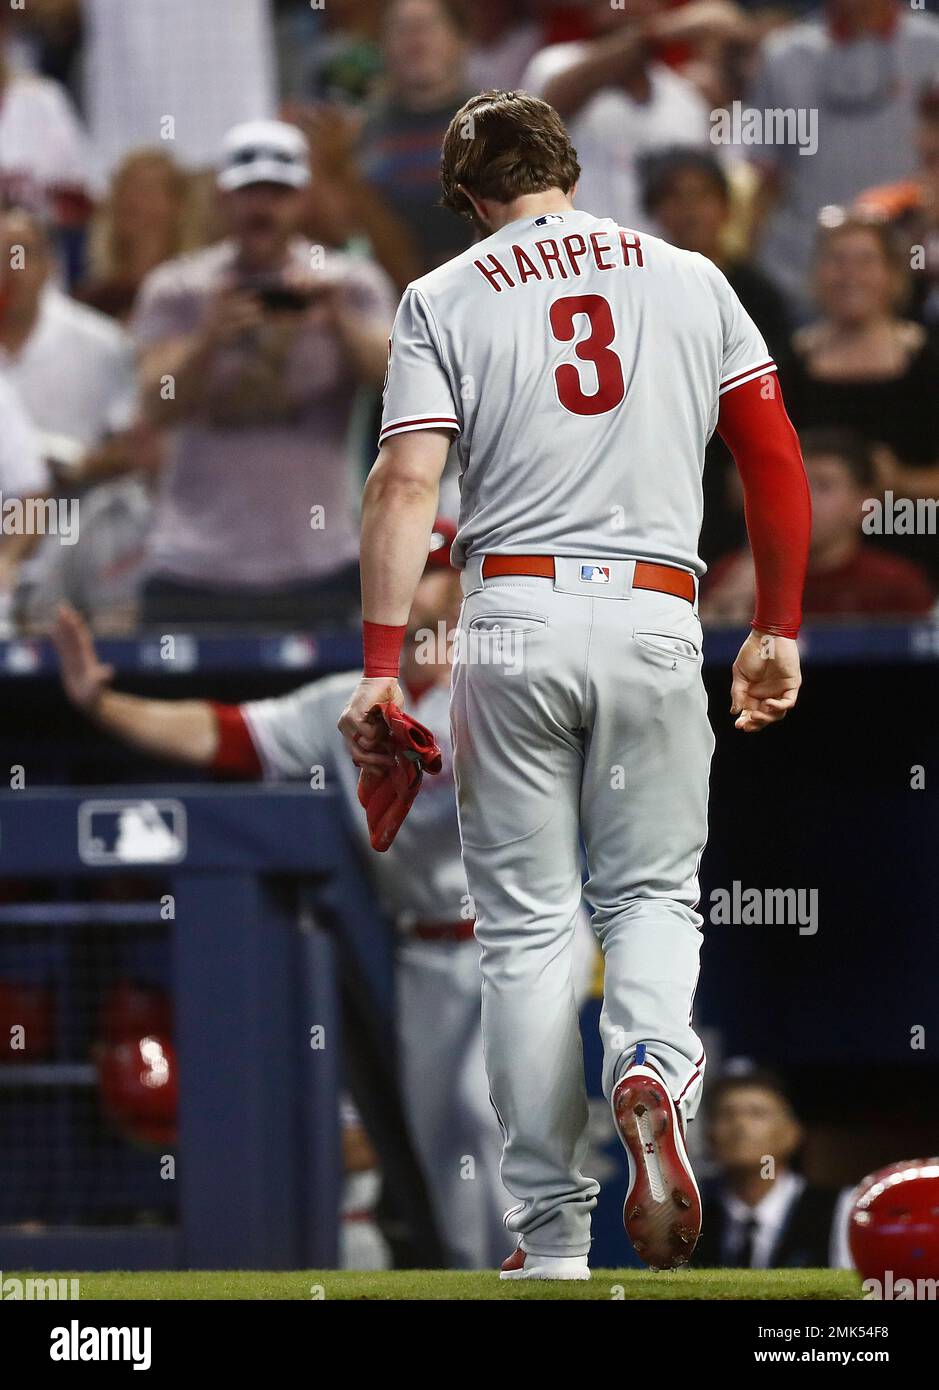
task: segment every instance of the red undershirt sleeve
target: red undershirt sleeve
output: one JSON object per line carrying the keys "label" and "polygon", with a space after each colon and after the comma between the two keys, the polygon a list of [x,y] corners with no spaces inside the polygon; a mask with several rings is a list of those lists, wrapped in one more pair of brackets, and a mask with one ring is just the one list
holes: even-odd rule
{"label": "red undershirt sleeve", "polygon": [[243,778],[259,778],[262,774],[262,765],[240,706],[211,702],[211,707],[217,721],[218,735],[218,745],[212,763],[212,770],[220,774]]}
{"label": "red undershirt sleeve", "polygon": [[752,625],[758,631],[794,638],[799,631],[811,525],[810,497],[798,438],[787,414],[776,374],[751,379],[721,395],[717,430],[734,457],[744,490],[746,523],[756,572],[756,609]]}

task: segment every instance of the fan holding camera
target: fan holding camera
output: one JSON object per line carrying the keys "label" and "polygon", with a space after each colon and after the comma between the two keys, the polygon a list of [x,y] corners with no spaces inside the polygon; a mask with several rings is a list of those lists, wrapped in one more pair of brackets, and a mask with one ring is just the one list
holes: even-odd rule
{"label": "fan holding camera", "polygon": [[151,422],[171,432],[168,460],[161,479],[142,615],[151,623],[231,621],[293,624],[351,616],[357,602],[357,531],[347,439],[357,386],[380,387],[385,369],[394,293],[382,272],[368,262],[315,246],[299,234],[312,183],[306,141],[297,128],[275,120],[238,125],[226,138],[217,182],[220,206],[229,233],[222,241],[159,266],[142,286],[133,325],[139,348],[143,406]]}

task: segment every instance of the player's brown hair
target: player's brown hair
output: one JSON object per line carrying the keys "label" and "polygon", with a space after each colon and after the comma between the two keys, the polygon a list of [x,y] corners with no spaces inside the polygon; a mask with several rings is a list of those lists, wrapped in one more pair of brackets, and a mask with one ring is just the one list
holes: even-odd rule
{"label": "player's brown hair", "polygon": [[520,196],[558,188],[569,194],[579,178],[580,168],[575,151],[558,113],[549,104],[524,92],[490,90],[469,99],[453,117],[443,141],[441,165],[442,205],[475,221],[473,209],[464,189],[479,197],[507,203]]}

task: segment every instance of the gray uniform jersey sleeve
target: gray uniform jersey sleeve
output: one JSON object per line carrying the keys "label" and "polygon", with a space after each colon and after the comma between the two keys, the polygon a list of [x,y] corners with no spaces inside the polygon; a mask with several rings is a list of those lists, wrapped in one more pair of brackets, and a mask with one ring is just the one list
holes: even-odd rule
{"label": "gray uniform jersey sleeve", "polygon": [[268,780],[309,779],[314,768],[322,768],[328,776],[333,772],[340,738],[336,725],[345,703],[358,681],[360,673],[352,672],[329,677],[306,685],[287,695],[243,704],[241,710]]}
{"label": "gray uniform jersey sleeve", "polygon": [[723,395],[730,390],[764,374],[777,371],[762,335],[724,275],[713,263],[706,261],[707,270],[718,304],[722,328],[722,354],[719,395]]}
{"label": "gray uniform jersey sleeve", "polygon": [[389,346],[389,361],[384,390],[380,444],[393,435],[419,429],[440,428],[459,434],[461,426],[458,396],[445,361],[439,333],[430,308],[420,291],[411,285],[405,292],[396,314]]}

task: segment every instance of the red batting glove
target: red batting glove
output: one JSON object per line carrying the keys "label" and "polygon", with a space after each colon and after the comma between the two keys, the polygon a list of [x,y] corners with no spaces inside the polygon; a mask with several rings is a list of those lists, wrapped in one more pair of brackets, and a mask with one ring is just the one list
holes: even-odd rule
{"label": "red batting glove", "polygon": [[379,852],[387,851],[419,792],[425,770],[435,776],[441,771],[443,757],[431,731],[389,702],[374,707],[372,712],[381,714],[387,729],[387,737],[381,748],[395,758],[391,768],[363,768],[360,773],[357,795],[360,803],[365,809],[372,848]]}

